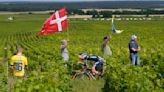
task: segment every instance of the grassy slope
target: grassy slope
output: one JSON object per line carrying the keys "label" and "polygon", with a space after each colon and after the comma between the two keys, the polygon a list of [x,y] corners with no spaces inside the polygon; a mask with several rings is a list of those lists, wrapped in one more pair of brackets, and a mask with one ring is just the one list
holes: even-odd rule
{"label": "grassy slope", "polygon": [[[142,49],[140,53],[141,53],[141,64],[143,59],[150,57],[148,53],[155,51],[163,52],[163,48],[164,44],[163,45],[164,35],[164,26],[163,28],[164,21],[116,21],[116,28],[126,30],[121,34],[113,34],[110,32],[111,28],[111,24],[110,21],[77,21],[69,21],[69,40],[70,62],[76,63],[77,59],[77,54],[84,51],[91,54],[102,55],[99,48],[102,41],[103,36],[110,34],[112,35],[111,46],[113,51],[113,55],[112,59],[120,60],[126,58],[125,64],[129,64],[128,44],[131,34],[136,34],[139,39],[139,43]],[[33,72],[37,72],[37,74],[44,75],[41,70],[42,69],[47,73],[49,73],[49,75],[53,74],[52,71],[56,71],[56,68],[63,68],[57,66],[56,62],[61,62],[60,53],[60,40],[67,37],[67,32],[64,32],[37,38],[34,36],[41,28],[43,21],[50,15],[13,15],[17,19],[13,21],[6,21],[8,15],[0,15],[0,27],[1,31],[0,38],[0,44],[1,42],[0,51],[5,51],[4,50],[4,46],[8,48],[8,59],[16,50],[16,44],[21,44],[25,50],[24,51],[25,55],[27,56],[29,60],[30,68],[28,72],[29,74],[29,78],[34,78],[38,76],[29,73]],[[72,82],[74,92],[93,92],[94,89],[95,92],[99,92],[103,86],[103,80],[97,81],[81,81],[77,80]],[[107,62],[110,64],[110,58],[106,57]],[[4,53],[0,52],[1,59]],[[50,62],[45,65],[45,63],[40,61]],[[37,62],[41,62],[41,64]],[[48,68],[52,66],[52,68]]]}

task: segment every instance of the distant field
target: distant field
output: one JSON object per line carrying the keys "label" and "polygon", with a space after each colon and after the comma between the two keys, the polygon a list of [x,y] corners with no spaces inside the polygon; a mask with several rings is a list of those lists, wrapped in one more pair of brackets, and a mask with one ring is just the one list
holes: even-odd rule
{"label": "distant field", "polygon": [[[0,91],[4,92],[6,90],[14,92],[79,92],[107,92],[111,91],[120,92],[164,92],[164,85],[164,69],[163,71],[164,64],[164,42],[164,25],[163,27],[164,21],[163,20],[147,21],[115,21],[115,25],[117,29],[121,29],[126,30],[121,34],[115,34],[111,33],[111,21],[95,21],[91,20],[87,21],[79,20],[69,20],[69,36],[67,36],[67,32],[66,30],[60,33],[58,33],[41,37],[36,37],[35,34],[40,31],[43,23],[50,15],[20,15],[11,15],[15,17],[15,20],[11,21],[7,20],[10,15],[0,15],[0,61],[1,59],[0,68]],[[71,80],[72,72],[77,67],[76,63],[78,60],[77,56],[79,52],[85,52],[89,54],[95,54],[101,56],[100,46],[102,42],[103,37],[110,34],[112,37],[110,44],[113,54],[111,57],[104,57],[108,63],[106,72],[104,76],[101,80],[94,81],[84,80],[85,81],[77,80]],[[27,56],[29,64],[29,69],[27,70],[28,76],[23,80],[14,80],[11,72],[7,70],[7,63],[9,62],[10,58],[16,51],[16,46],[22,46],[24,50],[24,55]],[[134,67],[129,64],[129,58],[128,43],[132,34],[136,34],[138,37],[138,42],[141,47],[140,56],[141,66],[137,67]],[[60,54],[60,41],[69,37],[69,48],[70,60],[67,68],[63,66]]]}

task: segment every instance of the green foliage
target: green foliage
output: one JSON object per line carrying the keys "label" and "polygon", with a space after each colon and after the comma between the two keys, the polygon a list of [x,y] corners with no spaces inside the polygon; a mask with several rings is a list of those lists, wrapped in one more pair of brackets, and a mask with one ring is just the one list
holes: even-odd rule
{"label": "green foliage", "polygon": [[104,11],[103,11],[99,13],[103,15],[103,18],[112,18],[112,12]]}
{"label": "green foliage", "polygon": [[[70,84],[69,83],[70,79],[68,75],[62,73],[64,72],[63,69],[59,69],[59,68],[60,67],[56,67],[57,69],[51,72],[42,72],[34,71],[30,73],[29,73],[28,77],[23,80],[17,80],[15,81],[13,91],[18,92],[22,91],[35,92],[39,92],[37,91],[42,92],[67,92],[71,90],[70,88]],[[59,72],[60,70],[60,74]]]}
{"label": "green foliage", "polygon": [[154,68],[149,66],[138,67],[129,65],[124,65],[116,64],[118,65],[112,64],[109,68],[106,75],[106,81],[103,92],[104,91],[105,92],[108,90],[112,90],[110,91],[116,90],[114,91],[133,92],[143,92],[158,91],[163,89],[163,85],[162,80],[163,80],[161,76],[159,76],[159,73],[155,71],[154,72]]}
{"label": "green foliage", "polygon": [[7,85],[6,87],[7,83],[7,78],[5,64],[4,66],[1,62],[0,65],[0,91],[3,92],[7,90]]}
{"label": "green foliage", "polygon": [[[7,90],[15,92],[25,91],[32,92],[66,92],[70,91],[79,92],[78,88],[83,90],[80,92],[95,91],[100,92],[102,87],[102,91],[107,92],[111,91],[136,92],[162,92],[164,88],[163,86],[164,82],[163,78],[164,76],[164,63],[163,65],[164,57],[163,43],[164,37],[164,26],[163,28],[164,21],[160,20],[156,21],[115,21],[116,28],[126,30],[121,34],[119,35],[111,33],[111,21],[93,21],[69,20],[69,43],[68,48],[70,57],[70,61],[68,63],[68,67],[64,67],[60,53],[60,40],[67,38],[67,32],[58,33],[39,37],[34,36],[41,28],[42,24],[49,15],[13,15],[16,20],[12,21],[8,21],[7,18],[12,15],[0,15],[0,52],[0,60],[2,61],[0,65],[0,80],[2,85],[0,85],[0,90],[4,91]],[[102,80],[92,81],[87,81],[71,80],[72,72],[80,67],[76,65],[78,58],[77,56],[79,52],[85,52],[89,54],[93,54],[101,56],[100,46],[102,42],[103,37],[110,34],[112,37],[110,46],[114,54],[110,57],[104,56],[107,62],[107,69],[104,76]],[[11,72],[7,73],[7,64],[13,54],[16,53],[16,46],[23,46],[23,53],[28,59],[29,67],[27,71],[27,77],[22,80],[13,78],[12,74]],[[138,42],[141,47],[140,56],[141,66],[133,66],[129,64],[129,58],[128,43],[132,34],[136,34],[138,37]],[[4,61],[1,60],[5,57]],[[5,47],[8,50],[4,50]]]}

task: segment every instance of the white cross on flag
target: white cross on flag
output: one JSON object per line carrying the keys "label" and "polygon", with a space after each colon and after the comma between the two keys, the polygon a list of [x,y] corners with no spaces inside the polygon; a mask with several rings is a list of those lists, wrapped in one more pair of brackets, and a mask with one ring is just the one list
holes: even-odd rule
{"label": "white cross on flag", "polygon": [[41,30],[37,35],[38,36],[40,36],[53,33],[62,31],[63,30],[67,28],[67,19],[66,10],[67,9],[63,8],[61,9],[58,11],[57,11],[51,16],[46,20]]}

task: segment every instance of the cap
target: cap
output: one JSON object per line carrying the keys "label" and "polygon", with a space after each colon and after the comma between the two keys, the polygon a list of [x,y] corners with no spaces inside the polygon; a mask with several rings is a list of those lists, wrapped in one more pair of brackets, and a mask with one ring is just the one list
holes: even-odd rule
{"label": "cap", "polygon": [[132,35],[131,38],[131,40],[134,40],[138,37],[136,35]]}

